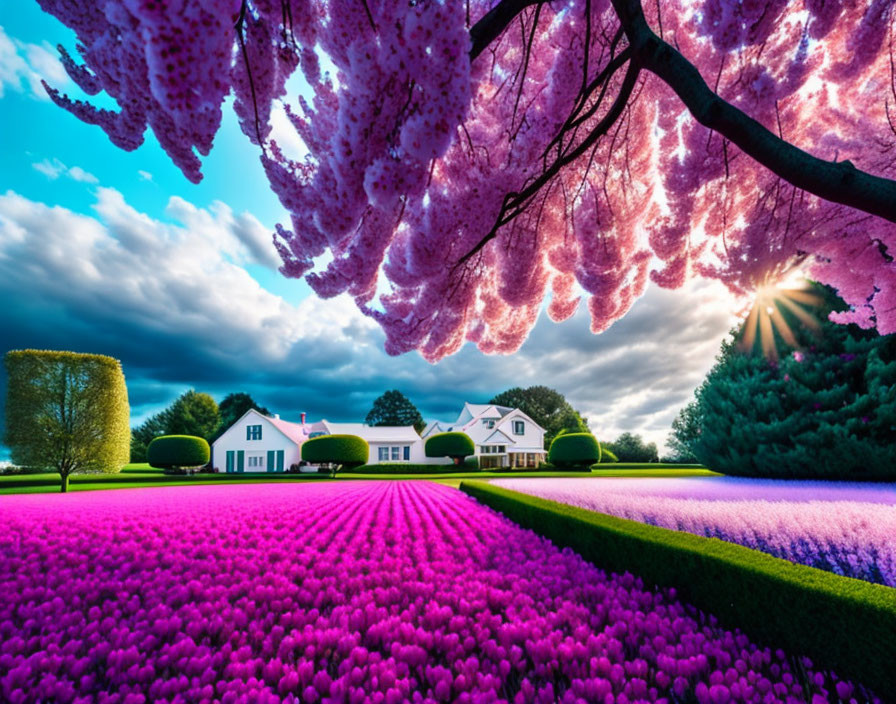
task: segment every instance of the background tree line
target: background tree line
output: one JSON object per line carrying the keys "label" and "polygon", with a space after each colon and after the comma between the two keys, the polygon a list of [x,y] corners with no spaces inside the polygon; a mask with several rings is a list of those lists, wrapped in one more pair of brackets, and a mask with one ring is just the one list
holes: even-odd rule
{"label": "background tree line", "polygon": [[220,405],[208,394],[191,389],[179,396],[172,404],[162,411],[150,417],[131,431],[131,462],[145,462],[148,444],[155,438],[164,435],[191,435],[203,438],[211,444],[228,428],[245,413],[253,408],[265,415],[271,414],[268,409],[257,404],[249,394],[241,392],[228,394],[222,401]]}

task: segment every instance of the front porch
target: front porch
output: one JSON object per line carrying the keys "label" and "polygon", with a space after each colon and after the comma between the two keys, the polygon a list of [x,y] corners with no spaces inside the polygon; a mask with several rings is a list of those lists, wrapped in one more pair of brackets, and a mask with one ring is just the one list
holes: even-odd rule
{"label": "front porch", "polygon": [[514,469],[536,469],[540,463],[545,461],[545,452],[506,452],[502,453],[494,453],[484,454],[479,457],[480,469],[497,469],[501,468]]}

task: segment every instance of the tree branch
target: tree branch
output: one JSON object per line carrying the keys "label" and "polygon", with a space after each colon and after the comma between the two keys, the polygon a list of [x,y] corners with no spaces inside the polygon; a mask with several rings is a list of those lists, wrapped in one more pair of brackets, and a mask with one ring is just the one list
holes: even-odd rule
{"label": "tree branch", "polygon": [[654,33],[647,23],[639,0],[611,0],[626,33],[636,62],[669,85],[700,124],[724,136],[759,163],[798,188],[832,202],[840,203],[896,223],[896,181],[872,175],[858,169],[850,161],[832,162],[819,159],[778,137],[761,124],[715,94],[706,84],[696,67],[670,45]]}
{"label": "tree branch", "polygon": [[475,60],[488,45],[497,38],[522,10],[531,5],[540,4],[546,0],[502,0],[470,28],[470,35],[472,42],[470,53],[470,61]]}
{"label": "tree branch", "polygon": [[[672,46],[654,33],[647,23],[640,0],[611,0],[634,53],[636,62],[668,84],[699,123],[725,137],[753,159],[798,188],[821,198],[896,222],[896,181],[872,175],[857,168],[849,161],[831,162],[818,158],[778,137],[760,123],[721,98],[710,89],[695,66]],[[470,54],[471,62],[494,41],[523,9],[546,0],[502,0],[470,29],[472,44]]]}

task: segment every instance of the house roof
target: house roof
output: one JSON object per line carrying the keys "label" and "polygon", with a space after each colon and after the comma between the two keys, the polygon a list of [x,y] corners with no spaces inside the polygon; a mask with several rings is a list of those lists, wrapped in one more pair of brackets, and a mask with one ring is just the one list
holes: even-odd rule
{"label": "house roof", "polygon": [[413,426],[370,426],[360,423],[335,423],[324,420],[321,422],[330,434],[347,434],[356,435],[370,442],[402,442],[413,443],[420,438]]}
{"label": "house roof", "polygon": [[281,419],[264,416],[267,420],[291,440],[297,444],[301,444],[308,438],[309,430],[308,426],[303,426],[302,424],[285,421]]}
{"label": "house roof", "polygon": [[[473,420],[487,414],[491,411],[497,414],[497,417],[503,417],[515,409],[509,407],[492,404],[477,404],[465,403],[464,408],[459,415],[455,425],[461,425],[464,423],[465,411],[469,413]],[[491,414],[486,417],[493,417]]]}
{"label": "house roof", "polygon": [[515,445],[517,442],[500,430],[497,429],[480,442],[483,444],[494,444]]}

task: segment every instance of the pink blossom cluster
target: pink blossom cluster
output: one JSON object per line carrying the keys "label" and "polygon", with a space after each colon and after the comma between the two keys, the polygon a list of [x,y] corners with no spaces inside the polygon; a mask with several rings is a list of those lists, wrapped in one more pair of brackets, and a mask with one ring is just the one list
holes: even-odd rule
{"label": "pink blossom cluster", "polygon": [[608,575],[568,550],[562,551],[455,490],[423,481],[310,484],[254,485],[128,490],[53,496],[20,496],[0,503],[0,700],[7,702],[335,702],[686,702],[878,702],[862,687],[813,668],[807,660],[757,645],[737,631],[728,631],[668,593],[649,591],[632,575]]}
{"label": "pink blossom cluster", "polygon": [[891,485],[874,485],[816,481],[782,481],[725,477],[719,478],[637,479],[517,479],[496,481],[503,487],[619,517],[733,542],[792,561],[847,576],[896,587],[896,489]]}
{"label": "pink blossom cluster", "polygon": [[[470,30],[496,4],[490,0],[395,2],[388,0],[201,0],[110,0],[104,3],[40,0],[42,6],[77,32],[84,67],[63,55],[71,77],[90,95],[105,89],[121,111],[100,110],[50,91],[53,99],[87,122],[98,124],[125,150],[140,145],[147,125],[188,179],[200,179],[198,152],[206,155],[221,121],[221,103],[232,88],[242,130],[263,149],[262,160],[271,186],[290,215],[290,227],[278,226],[275,238],[286,276],[304,276],[321,297],[347,292],[384,327],[390,354],[416,349],[432,361],[453,353],[470,340],[486,352],[512,352],[521,345],[548,298],[547,314],[556,321],[572,315],[585,295],[594,332],[602,331],[627,312],[649,281],[676,288],[694,274],[722,279],[736,293],[750,293],[802,261],[817,280],[835,287],[852,308],[833,317],[887,333],[896,331],[896,228],[884,220],[802,193],[694,119],[663,80],[642,71],[627,88],[620,23],[609,0],[568,0],[530,5],[472,61]],[[896,178],[893,56],[894,6],[891,0],[865,2],[675,0],[642,4],[651,27],[695,65],[713,90],[783,139],[827,161],[848,161],[874,175]],[[292,161],[271,138],[271,113],[281,105],[308,151],[305,161]],[[612,112],[616,97],[632,89],[609,128],[593,144],[588,137]],[[286,95],[286,80],[298,70],[309,88],[292,104]]]}

